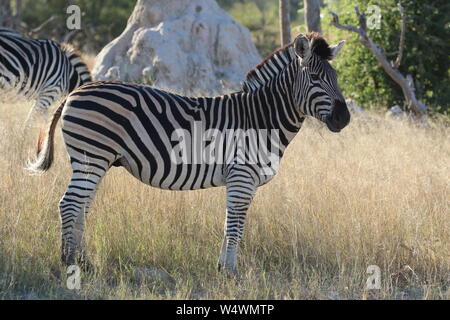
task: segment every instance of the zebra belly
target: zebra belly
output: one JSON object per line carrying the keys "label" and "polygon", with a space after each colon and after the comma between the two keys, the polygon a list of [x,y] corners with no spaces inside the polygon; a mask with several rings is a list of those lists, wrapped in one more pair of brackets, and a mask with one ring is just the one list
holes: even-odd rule
{"label": "zebra belly", "polygon": [[[163,167],[156,167],[144,169],[141,172],[131,165],[127,158],[122,158],[115,163],[116,166],[121,165],[131,174],[145,184],[158,188],[168,190],[193,190],[224,186],[225,182],[222,171],[222,166],[218,165],[198,164],[176,164],[164,163]],[[143,171],[148,169],[150,177]]]}

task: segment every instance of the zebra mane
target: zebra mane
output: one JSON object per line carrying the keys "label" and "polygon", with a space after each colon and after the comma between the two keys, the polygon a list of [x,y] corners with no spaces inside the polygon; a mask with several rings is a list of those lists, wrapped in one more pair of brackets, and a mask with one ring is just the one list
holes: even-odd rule
{"label": "zebra mane", "polygon": [[280,73],[286,66],[296,58],[296,55],[294,51],[293,41],[284,47],[278,49],[271,54],[267,57],[253,69],[252,69],[247,73],[245,81],[242,84],[242,90],[245,92],[253,92],[266,85],[275,75]]}
{"label": "zebra mane", "polygon": [[81,53],[75,49],[72,45],[65,43],[61,43],[59,44],[61,49],[65,54],[72,65],[80,77],[81,81],[80,85],[81,84],[92,82],[92,78],[89,69],[87,65],[83,60],[81,56]]}
{"label": "zebra mane", "polygon": [[[294,42],[292,42],[287,45],[275,51],[266,58],[253,69],[248,72],[246,76],[246,80],[242,83],[242,88],[243,92],[253,92],[264,86],[268,83],[288,65],[297,58],[294,47]],[[311,52],[323,59],[331,59],[332,55],[331,48],[321,34],[316,32],[310,32],[303,35],[310,41],[311,48]]]}

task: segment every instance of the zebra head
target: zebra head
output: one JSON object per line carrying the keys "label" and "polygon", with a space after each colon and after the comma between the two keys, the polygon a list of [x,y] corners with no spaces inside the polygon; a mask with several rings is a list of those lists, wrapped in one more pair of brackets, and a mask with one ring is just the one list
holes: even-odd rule
{"label": "zebra head", "polygon": [[331,66],[329,62],[336,57],[345,42],[343,41],[334,46],[329,46],[323,38],[315,33],[304,35],[299,35],[294,42],[294,50],[299,59],[297,66],[299,68],[294,81],[294,101],[302,113],[316,118],[325,123],[331,132],[338,132],[346,126],[350,120],[350,115],[345,101],[338,87],[336,70]]}

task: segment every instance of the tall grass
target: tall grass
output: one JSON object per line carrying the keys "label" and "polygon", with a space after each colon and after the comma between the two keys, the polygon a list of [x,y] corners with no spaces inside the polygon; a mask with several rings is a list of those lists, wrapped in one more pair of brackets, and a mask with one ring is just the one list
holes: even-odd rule
{"label": "tall grass", "polygon": [[[120,168],[112,168],[100,187],[94,207],[87,219],[87,239],[88,253],[96,268],[93,274],[82,276],[82,289],[74,292],[66,288],[65,268],[60,264],[60,226],[57,204],[69,180],[70,168],[60,134],[56,138],[56,158],[54,167],[44,176],[29,176],[23,168],[34,144],[38,128],[27,128],[24,133],[22,126],[29,105],[2,105],[0,123],[0,298],[36,299],[40,298],[197,299],[358,299],[373,298],[404,299],[448,299],[450,231],[450,144],[448,123],[431,123],[428,128],[419,128],[404,121],[386,120],[373,114],[368,118],[353,118],[351,124],[339,134],[332,134],[314,120],[308,120],[283,158],[279,174],[271,183],[259,189],[249,212],[239,259],[242,282],[231,281],[215,270],[221,242],[225,208],[225,194],[223,188],[186,192],[172,192],[155,189],[142,184]],[[173,283],[152,279],[137,279],[134,272],[138,267],[152,266],[166,271],[174,279]],[[366,286],[368,265],[378,265],[381,270],[381,290],[368,290]]]}

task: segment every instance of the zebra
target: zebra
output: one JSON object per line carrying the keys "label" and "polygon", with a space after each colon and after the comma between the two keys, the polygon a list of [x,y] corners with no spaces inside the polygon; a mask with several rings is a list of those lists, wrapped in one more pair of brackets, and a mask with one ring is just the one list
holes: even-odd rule
{"label": "zebra", "polygon": [[79,86],[93,81],[87,66],[81,59],[80,54],[73,49],[70,45],[57,43],[51,40],[38,40],[25,37],[12,29],[0,28],[0,90],[4,100],[23,98],[36,101],[32,109],[44,114],[53,102],[65,96]]}
{"label": "zebra", "polygon": [[85,216],[89,212],[100,182],[111,167],[123,167],[135,177],[144,183],[154,187],[170,190],[190,190],[226,186],[226,214],[223,240],[217,267],[227,274],[237,276],[237,249],[243,234],[247,211],[258,187],[268,182],[276,175],[277,167],[270,173],[263,172],[261,162],[238,162],[235,158],[225,163],[192,164],[187,162],[175,163],[171,155],[177,141],[173,133],[179,129],[192,133],[193,122],[199,122],[207,129],[276,129],[279,136],[278,143],[266,138],[280,157],[300,129],[307,116],[314,117],[324,123],[333,132],[338,132],[350,122],[350,114],[337,83],[337,73],[328,61],[336,57],[345,42],[331,47],[318,33],[300,34],[292,43],[276,52],[248,73],[242,87],[242,91],[215,97],[186,97],[147,86],[117,82],[96,82],[85,85],[72,92],[54,113],[48,128],[39,135],[36,154],[29,161],[27,168],[37,174],[47,171],[53,165],[54,133],[58,120],[62,118],[62,133],[72,168],[72,177],[59,205],[62,227],[61,258],[67,264],[79,263],[86,270],[92,267],[87,259],[83,239]]}
{"label": "zebra", "polygon": [[18,36],[22,37],[22,36],[18,31],[11,29],[3,27],[0,27],[0,34],[5,34]]}

